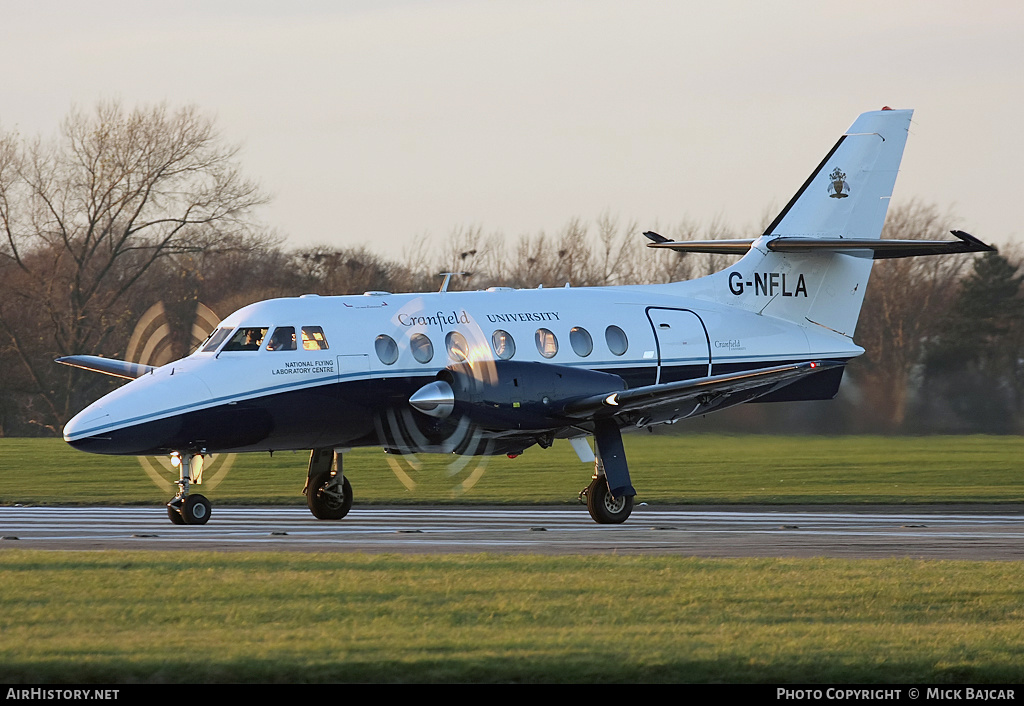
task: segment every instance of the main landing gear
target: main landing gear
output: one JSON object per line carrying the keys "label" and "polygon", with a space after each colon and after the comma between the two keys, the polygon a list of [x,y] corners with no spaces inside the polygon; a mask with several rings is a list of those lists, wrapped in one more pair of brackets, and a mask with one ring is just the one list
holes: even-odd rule
{"label": "main landing gear", "polygon": [[212,505],[202,494],[190,494],[189,489],[193,474],[197,479],[201,477],[203,454],[182,454],[175,452],[171,454],[172,464],[179,468],[178,493],[167,505],[168,517],[173,524],[180,525],[199,525],[206,524],[210,518]]}
{"label": "main landing gear", "polygon": [[588,510],[592,518],[599,524],[622,524],[629,516],[633,508],[634,500],[633,496],[620,495],[616,497],[610,493],[605,475],[595,475],[590,485],[580,492],[581,500],[585,497]]}
{"label": "main landing gear", "polygon": [[595,470],[590,485],[580,492],[581,503],[585,499],[590,516],[599,524],[622,524],[629,516],[633,508],[635,492],[631,484],[619,427],[614,420],[598,420],[595,425]]}
{"label": "main landing gear", "polygon": [[303,491],[306,496],[307,505],[315,518],[322,520],[338,520],[344,518],[350,510],[353,502],[353,493],[350,482],[343,476],[343,455],[330,448],[312,449],[309,465],[307,483]]}

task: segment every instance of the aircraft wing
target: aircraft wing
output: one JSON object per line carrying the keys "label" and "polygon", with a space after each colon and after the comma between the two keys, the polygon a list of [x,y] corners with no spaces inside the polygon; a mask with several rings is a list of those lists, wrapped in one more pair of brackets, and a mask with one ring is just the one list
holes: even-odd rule
{"label": "aircraft wing", "polygon": [[651,408],[697,398],[703,395],[713,397],[764,386],[766,395],[781,384],[788,384],[800,378],[845,365],[842,361],[826,361],[801,362],[749,371],[723,374],[669,383],[652,385],[616,392],[594,395],[568,402],[562,410],[567,416],[581,418],[595,416],[612,416],[625,412]]}
{"label": "aircraft wing", "polygon": [[135,379],[154,370],[154,366],[147,365],[89,355],[73,355],[57,358],[55,362],[70,366],[127,379]]}

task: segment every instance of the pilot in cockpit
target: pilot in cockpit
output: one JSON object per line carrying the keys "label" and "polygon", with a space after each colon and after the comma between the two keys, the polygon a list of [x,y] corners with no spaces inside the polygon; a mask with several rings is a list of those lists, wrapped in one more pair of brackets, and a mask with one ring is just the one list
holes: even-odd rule
{"label": "pilot in cockpit", "polygon": [[285,350],[296,350],[296,341],[295,332],[293,327],[277,327],[268,342],[266,350],[270,351]]}
{"label": "pilot in cockpit", "polygon": [[251,328],[245,330],[245,340],[242,347],[242,350],[257,350],[262,342],[262,336],[259,329]]}

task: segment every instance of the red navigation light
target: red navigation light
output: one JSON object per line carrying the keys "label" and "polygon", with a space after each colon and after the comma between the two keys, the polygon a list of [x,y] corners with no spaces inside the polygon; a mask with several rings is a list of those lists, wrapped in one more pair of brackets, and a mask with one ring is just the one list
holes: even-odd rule
{"label": "red navigation light", "polygon": [[893,110],[891,107],[887,106],[883,106],[881,110],[885,111],[889,111]]}

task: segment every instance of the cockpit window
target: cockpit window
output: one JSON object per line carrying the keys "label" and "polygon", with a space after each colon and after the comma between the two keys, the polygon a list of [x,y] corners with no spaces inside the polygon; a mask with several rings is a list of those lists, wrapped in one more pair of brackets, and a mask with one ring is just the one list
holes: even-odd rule
{"label": "cockpit window", "polygon": [[302,326],[302,335],[303,349],[308,351],[313,350],[328,350],[328,345],[321,326]]}
{"label": "cockpit window", "polygon": [[268,342],[266,350],[271,351],[292,351],[296,350],[296,343],[295,328],[290,326],[285,327],[276,327]]}
{"label": "cockpit window", "polygon": [[215,330],[211,335],[201,350],[203,352],[212,352],[216,350],[230,334],[233,329],[230,327],[223,327]]}
{"label": "cockpit window", "polygon": [[269,328],[242,327],[238,329],[225,346],[223,351],[253,351],[258,350]]}

